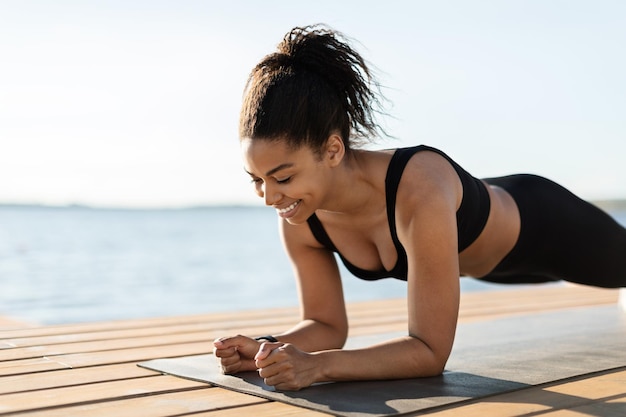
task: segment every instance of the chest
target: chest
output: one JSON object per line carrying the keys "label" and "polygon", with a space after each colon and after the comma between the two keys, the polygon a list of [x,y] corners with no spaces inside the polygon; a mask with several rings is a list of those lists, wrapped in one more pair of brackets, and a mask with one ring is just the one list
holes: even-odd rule
{"label": "chest", "polygon": [[351,264],[360,269],[369,271],[392,270],[396,264],[398,259],[397,249],[393,239],[388,218],[384,209],[381,213],[367,219],[352,219],[338,218],[328,215],[319,214],[318,216],[330,240],[340,254]]}

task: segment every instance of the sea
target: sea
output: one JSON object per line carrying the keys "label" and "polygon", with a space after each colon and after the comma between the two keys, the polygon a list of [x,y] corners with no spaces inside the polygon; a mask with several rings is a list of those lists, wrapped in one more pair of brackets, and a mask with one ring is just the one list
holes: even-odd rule
{"label": "sea", "polygon": [[[298,306],[298,299],[291,267],[282,247],[277,229],[278,219],[273,209],[254,206],[225,206],[176,209],[109,209],[82,207],[17,206],[0,206],[0,315],[39,324],[62,324],[235,311],[274,307]],[[406,283],[395,279],[368,282],[357,279],[340,266],[346,302],[402,297],[406,295]],[[463,292],[488,291],[503,287],[463,277],[460,284]],[[626,225],[626,210],[610,212],[620,222]]]}

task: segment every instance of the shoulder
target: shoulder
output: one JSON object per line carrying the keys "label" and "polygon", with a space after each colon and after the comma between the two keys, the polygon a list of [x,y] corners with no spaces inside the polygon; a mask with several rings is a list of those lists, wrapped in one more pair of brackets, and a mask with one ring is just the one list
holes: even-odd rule
{"label": "shoulder", "polygon": [[279,232],[284,245],[288,251],[308,249],[325,249],[323,245],[315,238],[307,221],[300,224],[291,224],[283,219],[279,218]]}
{"label": "shoulder", "polygon": [[418,214],[428,216],[433,210],[441,212],[442,211],[455,213],[461,202],[463,194],[463,188],[459,177],[449,160],[440,152],[431,148],[427,148],[422,151],[414,153],[407,163],[400,179],[396,199],[396,211],[397,221],[401,224],[409,221]]}

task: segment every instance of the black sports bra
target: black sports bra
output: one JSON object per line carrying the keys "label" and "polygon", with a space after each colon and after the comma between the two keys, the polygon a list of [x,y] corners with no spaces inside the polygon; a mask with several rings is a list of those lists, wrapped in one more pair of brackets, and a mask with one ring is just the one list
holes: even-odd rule
{"label": "black sports bra", "polygon": [[478,237],[484,228],[488,219],[490,208],[490,201],[488,192],[483,182],[472,176],[444,153],[437,149],[423,145],[413,147],[397,149],[391,159],[387,172],[385,183],[387,217],[393,243],[396,249],[398,257],[396,264],[390,271],[383,269],[376,271],[365,270],[355,266],[345,259],[332,242],[319,219],[314,213],[307,221],[312,232],[316,239],[328,249],[337,253],[348,270],[357,277],[367,280],[376,280],[389,277],[406,280],[408,272],[408,265],[406,252],[398,239],[395,221],[395,208],[397,191],[402,174],[410,158],[416,153],[422,151],[429,151],[437,153],[446,159],[456,171],[461,181],[463,189],[463,195],[461,203],[456,213],[458,237],[458,249],[459,253],[472,244]]}

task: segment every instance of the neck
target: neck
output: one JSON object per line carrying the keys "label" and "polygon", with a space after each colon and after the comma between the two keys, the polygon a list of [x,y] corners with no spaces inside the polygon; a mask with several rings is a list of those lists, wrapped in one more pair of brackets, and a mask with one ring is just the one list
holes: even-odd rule
{"label": "neck", "polygon": [[384,196],[384,177],[380,179],[372,163],[373,152],[354,150],[334,172],[331,181],[331,191],[324,205],[319,210],[345,215],[355,216],[366,215],[373,211],[380,213],[380,205],[385,203]]}

